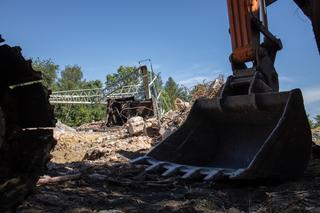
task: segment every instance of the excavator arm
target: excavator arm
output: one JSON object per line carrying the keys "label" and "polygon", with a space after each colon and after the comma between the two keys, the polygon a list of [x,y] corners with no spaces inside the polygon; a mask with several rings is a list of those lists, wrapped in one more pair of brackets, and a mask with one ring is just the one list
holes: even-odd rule
{"label": "excavator arm", "polygon": [[[176,131],[164,140],[146,155],[134,160],[133,163],[143,163],[151,165],[145,171],[152,171],[156,170],[163,171],[162,176],[169,176],[175,174],[180,174],[182,178],[202,177],[206,180],[237,179],[289,179],[301,176],[306,168],[311,152],[311,134],[301,92],[298,88],[287,92],[279,92],[278,76],[274,64],[276,54],[282,47],[281,41],[272,34],[268,29],[266,6],[274,1],[256,0],[227,0],[232,48],[232,52],[230,58],[233,74],[229,76],[218,97],[212,99],[204,98],[196,100],[184,124]],[[263,42],[260,42],[260,34],[264,35]]]}

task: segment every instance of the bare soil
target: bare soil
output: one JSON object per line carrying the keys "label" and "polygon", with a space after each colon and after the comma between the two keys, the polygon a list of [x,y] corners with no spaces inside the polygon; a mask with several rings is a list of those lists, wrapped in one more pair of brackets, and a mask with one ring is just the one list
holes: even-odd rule
{"label": "bare soil", "polygon": [[[40,183],[28,199],[17,208],[16,212],[107,212],[111,213],[132,212],[197,212],[201,213],[226,212],[234,213],[243,212],[320,212],[320,160],[313,157],[305,174],[301,179],[282,182],[259,181],[243,182],[205,182],[201,180],[183,181],[178,176],[167,178],[160,177],[158,173],[144,173],[144,166],[136,166],[129,163],[130,159],[140,156],[156,144],[155,139],[144,136],[129,137],[123,128],[117,128],[105,133],[57,132],[58,144],[53,153],[53,160],[48,164],[49,169],[46,176],[41,180],[49,180],[53,177],[70,177],[70,179],[56,182]],[[318,152],[317,146],[313,152]]]}

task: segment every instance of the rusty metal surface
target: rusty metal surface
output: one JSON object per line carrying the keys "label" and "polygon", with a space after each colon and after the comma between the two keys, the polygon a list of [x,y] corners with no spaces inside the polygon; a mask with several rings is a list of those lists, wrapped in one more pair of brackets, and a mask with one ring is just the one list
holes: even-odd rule
{"label": "rusty metal surface", "polygon": [[239,62],[243,62],[250,61],[255,59],[255,49],[259,46],[260,42],[260,37],[259,32],[252,27],[251,22],[251,16],[256,16],[254,17],[259,18],[260,6],[259,0],[252,0],[250,4],[249,1],[239,0],[228,0],[228,13],[229,17],[230,33],[232,44],[232,49],[233,51],[232,56],[233,60]]}

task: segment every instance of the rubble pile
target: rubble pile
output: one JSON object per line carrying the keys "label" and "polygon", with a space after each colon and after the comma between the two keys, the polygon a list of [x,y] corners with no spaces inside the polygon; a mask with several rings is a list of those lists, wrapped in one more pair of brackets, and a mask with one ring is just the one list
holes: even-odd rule
{"label": "rubble pile", "polygon": [[320,127],[316,127],[318,128],[312,129],[312,139],[315,144],[320,145]]}
{"label": "rubble pile", "polygon": [[220,79],[215,79],[214,81],[210,82],[204,82],[195,86],[192,93],[192,100],[194,101],[199,98],[203,97],[212,98],[217,96],[220,90],[224,83],[223,79],[222,78]]}
{"label": "rubble pile", "polygon": [[67,163],[80,161],[87,160],[97,160],[99,161],[104,160],[113,161],[116,159],[121,158],[121,154],[116,153],[122,151],[135,152],[141,150],[146,150],[150,149],[153,139],[149,137],[143,135],[133,136],[131,137],[126,127],[113,127],[104,132],[94,132],[90,130],[86,131],[70,131],[62,130],[59,128],[55,128],[55,137],[58,142],[52,154],[53,157],[51,161],[55,163]]}
{"label": "rubble pile", "polygon": [[185,102],[178,98],[175,103],[176,111],[170,111],[164,114],[160,120],[153,118],[143,119],[142,117],[138,116],[130,118],[125,125],[116,127],[106,127],[103,122],[95,122],[83,125],[75,129],[59,122],[58,123],[55,129],[54,134],[58,142],[52,154],[52,162],[57,163],[68,163],[86,160],[87,161],[94,161],[127,162],[133,156],[139,157],[139,154],[132,154],[132,153],[144,151],[145,152],[150,149],[152,145],[171,134],[174,131],[183,123],[186,118],[191,107],[189,103]]}
{"label": "rubble pile", "polygon": [[106,131],[107,127],[105,121],[99,121],[97,122],[87,123],[80,126],[75,130],[79,131],[86,131],[101,132]]}

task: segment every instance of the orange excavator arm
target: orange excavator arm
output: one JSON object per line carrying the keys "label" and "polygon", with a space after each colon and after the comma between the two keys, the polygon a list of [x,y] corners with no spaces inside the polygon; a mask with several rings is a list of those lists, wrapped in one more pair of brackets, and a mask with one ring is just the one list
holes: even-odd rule
{"label": "orange excavator arm", "polygon": [[230,31],[232,46],[233,54],[232,52],[232,57],[234,61],[241,63],[254,60],[255,58],[255,51],[260,44],[260,34],[258,30],[252,28],[252,15],[258,19],[259,19],[260,13],[260,4],[259,0],[248,1],[246,0],[228,0],[228,11],[229,19]]}
{"label": "orange excavator arm", "polygon": [[[279,85],[277,72],[274,66],[276,54],[282,47],[281,41],[274,36],[268,29],[266,7],[273,1],[261,0],[227,0],[230,26],[230,31],[232,46],[232,53],[230,57],[233,73],[227,79],[218,96],[214,98],[202,98],[195,101],[186,120],[182,126],[165,139],[146,155],[132,161],[135,163],[142,163],[150,165],[145,171],[163,171],[162,175],[167,176],[178,174],[183,178],[195,178],[202,177],[206,180],[236,180],[267,179],[287,179],[301,176],[306,168],[310,156],[312,139],[307,117],[304,108],[302,94],[299,89],[279,93]],[[260,43],[260,34],[264,35],[263,41]]]}

